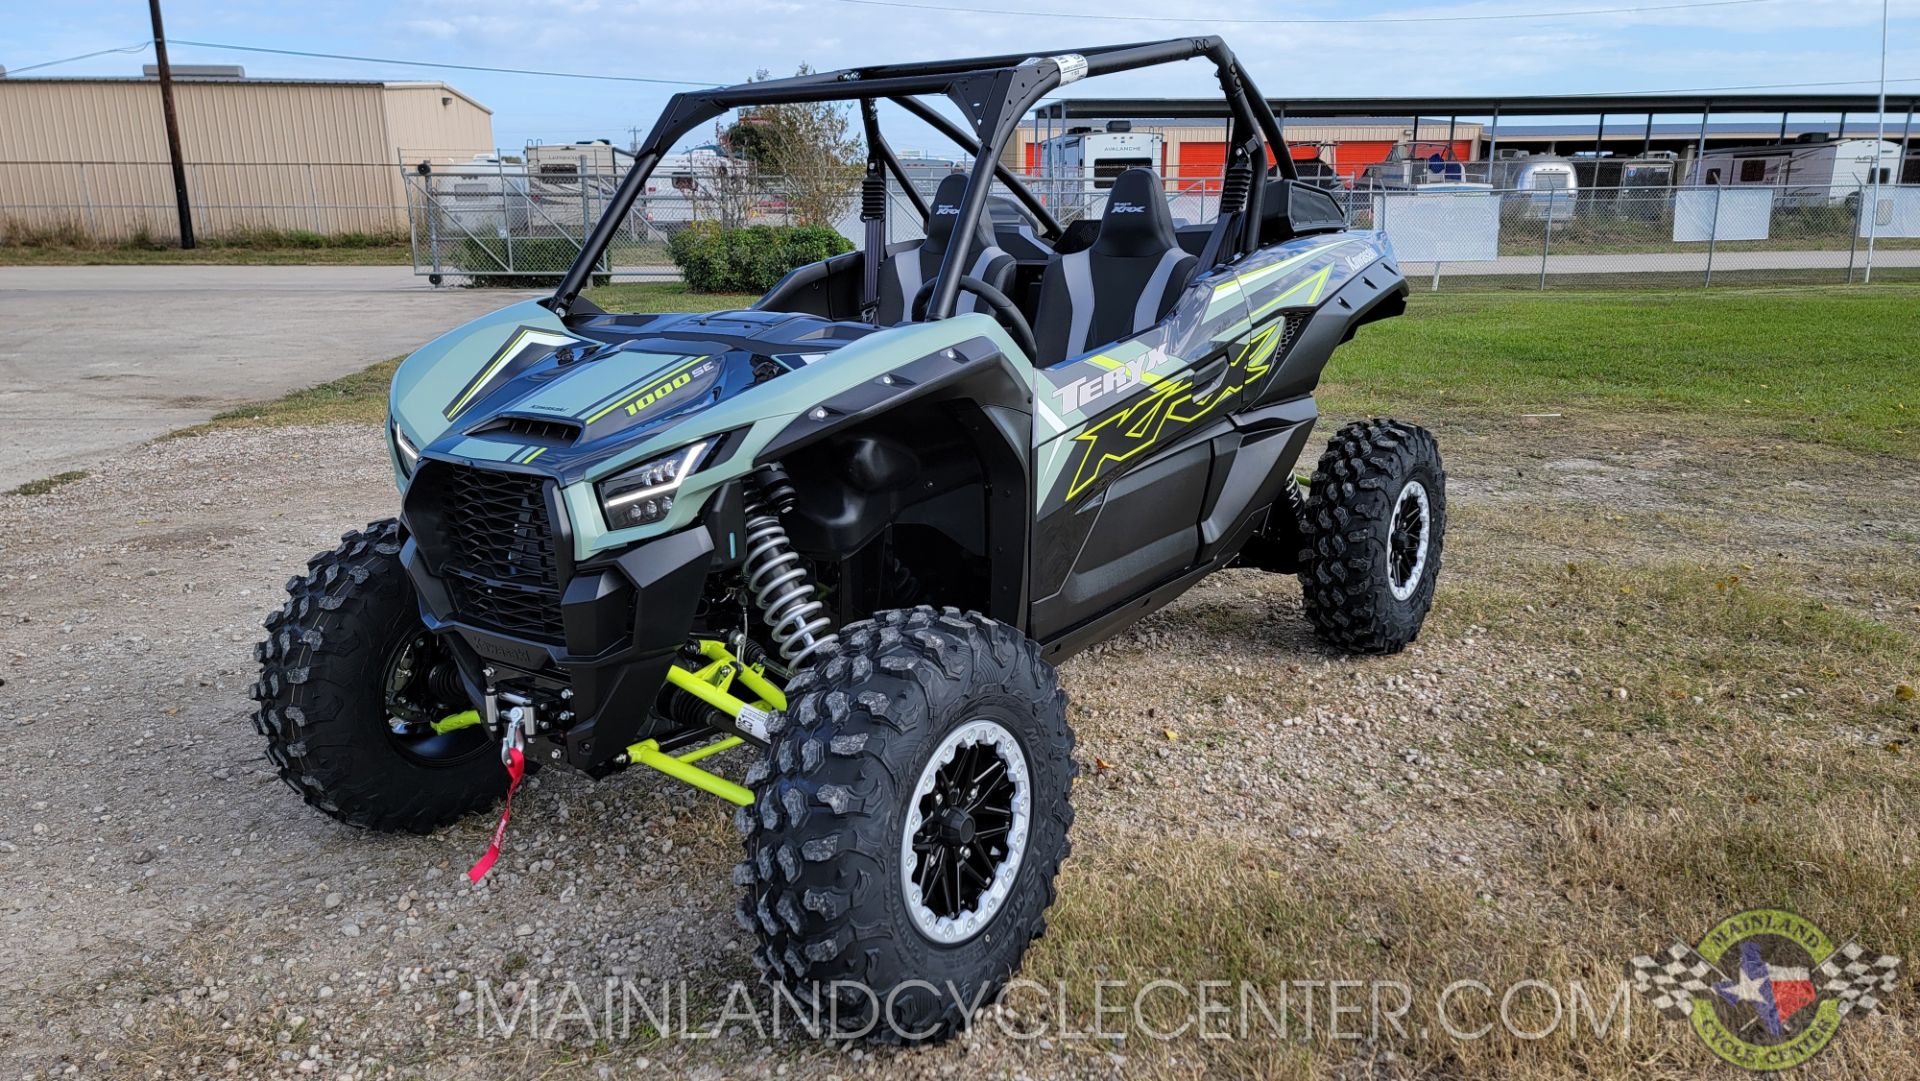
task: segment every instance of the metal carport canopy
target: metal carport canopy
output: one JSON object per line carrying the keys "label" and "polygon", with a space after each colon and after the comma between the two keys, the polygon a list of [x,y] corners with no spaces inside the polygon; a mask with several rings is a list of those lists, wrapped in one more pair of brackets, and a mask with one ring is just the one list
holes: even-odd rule
{"label": "metal carport canopy", "polygon": [[[1796,95],[1712,92],[1669,94],[1550,95],[1439,97],[1375,97],[1268,99],[1274,114],[1292,118],[1375,116],[1477,116],[1632,114],[1851,113],[1872,114],[1880,110],[1877,95],[1864,93]],[[1072,98],[1048,102],[1033,110],[1032,117],[1055,120],[1148,117],[1173,120],[1225,117],[1223,103],[1216,99],[1131,98]],[[1920,93],[1887,96],[1887,115],[1910,111],[1920,104]]]}

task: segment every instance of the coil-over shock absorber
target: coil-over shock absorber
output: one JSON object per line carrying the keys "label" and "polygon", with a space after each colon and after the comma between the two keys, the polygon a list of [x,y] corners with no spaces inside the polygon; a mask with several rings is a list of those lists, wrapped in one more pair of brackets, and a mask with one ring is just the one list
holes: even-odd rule
{"label": "coil-over shock absorber", "polygon": [[793,549],[779,515],[791,511],[797,494],[783,470],[775,464],[763,467],[744,487],[745,551],[743,562],[744,581],[786,666],[795,669],[816,654],[837,642],[823,604],[815,599],[813,579],[800,557]]}

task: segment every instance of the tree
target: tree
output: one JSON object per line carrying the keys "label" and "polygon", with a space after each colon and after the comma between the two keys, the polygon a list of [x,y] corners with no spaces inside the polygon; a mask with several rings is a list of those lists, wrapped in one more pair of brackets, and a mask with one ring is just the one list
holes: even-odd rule
{"label": "tree", "polygon": [[[742,109],[739,119],[723,133],[728,151],[749,162],[780,186],[787,202],[790,217],[798,224],[832,226],[853,206],[864,169],[865,151],[861,138],[851,130],[850,106],[843,103],[824,102],[765,105]],[[812,74],[812,68],[803,64],[795,74]],[[761,69],[752,81],[762,81],[770,76]]]}

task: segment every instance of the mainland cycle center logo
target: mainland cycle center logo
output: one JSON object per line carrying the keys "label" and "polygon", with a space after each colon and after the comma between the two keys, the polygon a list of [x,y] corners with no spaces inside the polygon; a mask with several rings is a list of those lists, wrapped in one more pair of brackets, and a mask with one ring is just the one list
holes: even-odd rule
{"label": "mainland cycle center logo", "polygon": [[1676,942],[1658,956],[1636,956],[1629,965],[1635,990],[1648,996],[1664,1017],[1687,1020],[1713,1053],[1731,1064],[1754,1071],[1777,1071],[1800,1065],[1827,1047],[1845,1019],[1869,1014],[1894,987],[1902,961],[1895,956],[1871,953],[1852,941],[1837,947],[1823,931],[1795,913],[1778,910],[1753,910],[1732,915],[1714,927],[1696,946]]}

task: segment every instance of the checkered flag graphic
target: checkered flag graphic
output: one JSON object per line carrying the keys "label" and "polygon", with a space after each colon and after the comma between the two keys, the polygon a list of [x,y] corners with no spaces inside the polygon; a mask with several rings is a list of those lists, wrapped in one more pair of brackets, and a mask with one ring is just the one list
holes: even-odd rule
{"label": "checkered flag graphic", "polygon": [[1879,1006],[1879,996],[1889,993],[1895,985],[1900,965],[1899,958],[1889,955],[1871,957],[1857,944],[1850,942],[1838,949],[1814,969],[1818,990],[1823,995],[1831,995],[1838,999],[1838,1010],[1844,1016],[1850,1011],[1870,1012]]}
{"label": "checkered flag graphic", "polygon": [[1650,997],[1654,1006],[1664,1016],[1674,1019],[1686,1018],[1693,1011],[1695,995],[1711,995],[1710,977],[1717,977],[1721,974],[1685,943],[1675,943],[1658,958],[1644,955],[1633,958],[1630,964],[1635,990]]}

